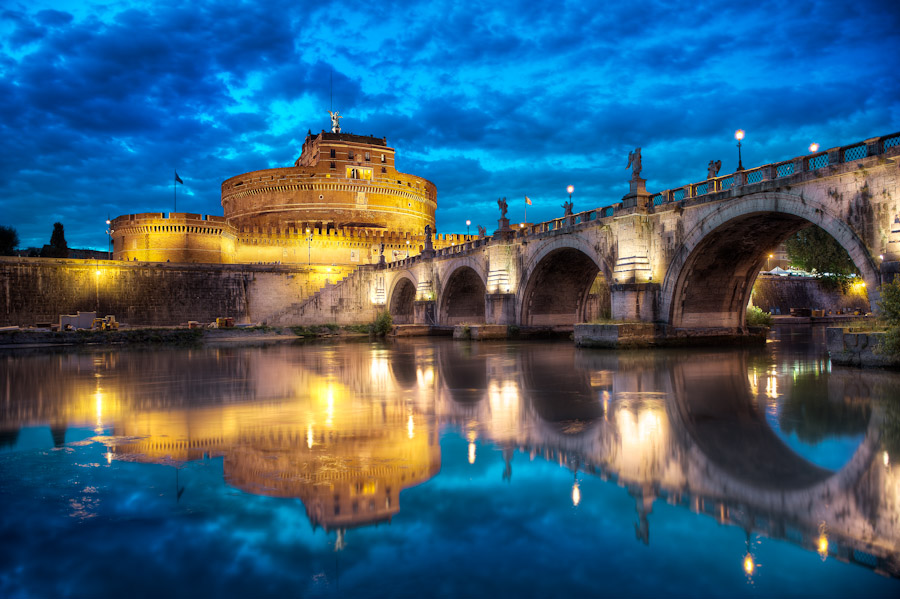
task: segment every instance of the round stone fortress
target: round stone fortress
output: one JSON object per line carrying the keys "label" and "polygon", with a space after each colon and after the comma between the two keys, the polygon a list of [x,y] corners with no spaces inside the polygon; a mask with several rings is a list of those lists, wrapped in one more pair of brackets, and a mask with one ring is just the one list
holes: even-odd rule
{"label": "round stone fortress", "polygon": [[[308,265],[338,277],[362,264],[377,263],[383,250],[387,263],[422,251],[426,224],[435,230],[436,186],[424,178],[396,171],[394,149],[387,146],[386,139],[342,133],[337,126],[332,132],[308,133],[299,158],[292,167],[258,170],[231,177],[222,183],[221,195],[224,217],[186,213],[148,213],[119,216],[111,224],[115,260],[191,263],[270,263]],[[463,241],[455,235],[434,236],[435,248]]]}

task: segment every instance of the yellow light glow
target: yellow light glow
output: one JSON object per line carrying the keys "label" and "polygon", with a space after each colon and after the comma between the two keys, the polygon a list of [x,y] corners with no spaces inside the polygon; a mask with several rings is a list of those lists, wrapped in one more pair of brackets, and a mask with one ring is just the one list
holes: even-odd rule
{"label": "yellow light glow", "polygon": [[101,272],[99,269],[95,271],[95,275],[98,276],[102,275],[101,274]]}
{"label": "yellow light glow", "polygon": [[822,533],[818,538],[817,547],[817,552],[820,556],[823,562],[827,559],[829,550],[829,542],[826,534]]}
{"label": "yellow light glow", "polygon": [[567,185],[567,193],[572,194],[574,191],[574,187],[573,185],[569,185],[568,187]]}
{"label": "yellow light glow", "polygon": [[468,445],[468,464],[474,464],[476,459],[476,447],[475,443],[470,442]]}
{"label": "yellow light glow", "polygon": [[420,388],[424,388],[429,386],[433,383],[434,377],[434,371],[432,367],[429,367],[424,370],[420,369],[417,369],[417,384]]}
{"label": "yellow light glow", "polygon": [[573,505],[575,508],[579,505],[581,497],[580,489],[577,480],[573,484],[571,496]]}
{"label": "yellow light glow", "polygon": [[415,435],[414,434],[414,419],[411,413],[408,418],[407,426],[408,436],[409,439],[413,439]]}
{"label": "yellow light glow", "polygon": [[752,555],[748,553],[744,558],[743,562],[743,566],[744,570],[747,575],[752,576],[755,570],[755,566]]}
{"label": "yellow light glow", "polygon": [[819,144],[814,142],[809,146],[809,150],[812,154],[813,153],[817,152],[819,149]]}
{"label": "yellow light glow", "polygon": [[307,445],[310,450],[313,447],[314,443],[314,438],[312,425],[309,425],[307,431]]}
{"label": "yellow light glow", "polygon": [[111,464],[112,459],[113,455],[112,452],[107,451],[105,455],[108,464]]}
{"label": "yellow light glow", "polygon": [[104,397],[101,389],[99,387],[95,393],[96,417],[96,426],[95,430],[98,434],[102,432],[103,428],[102,423],[103,407],[103,403]]}
{"label": "yellow light glow", "polygon": [[890,463],[889,460],[889,455],[887,451],[883,451],[883,463],[885,467],[888,467]]}
{"label": "yellow light glow", "polygon": [[734,135],[735,137],[738,141],[742,140],[745,136],[745,131],[741,129],[737,129],[739,130],[736,130]]}
{"label": "yellow light glow", "polygon": [[766,390],[766,396],[769,398],[774,399],[778,398],[777,378],[774,376],[767,377]]}

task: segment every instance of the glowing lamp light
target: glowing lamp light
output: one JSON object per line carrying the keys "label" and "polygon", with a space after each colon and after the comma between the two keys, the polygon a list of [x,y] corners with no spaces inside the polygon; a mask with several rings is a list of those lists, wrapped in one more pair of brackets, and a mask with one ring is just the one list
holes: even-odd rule
{"label": "glowing lamp light", "polygon": [[471,220],[467,219],[466,221],[466,225],[469,226],[471,225]]}
{"label": "glowing lamp light", "polygon": [[818,539],[817,544],[817,552],[820,556],[823,562],[827,559],[829,550],[829,542],[827,537],[823,532]]}
{"label": "glowing lamp light", "polygon": [[567,193],[571,195],[574,191],[574,187],[573,185],[569,185],[566,189],[567,189]]}
{"label": "glowing lamp light", "polygon": [[474,442],[470,442],[468,445],[468,464],[474,464],[476,459],[476,446]]}
{"label": "glowing lamp light", "polygon": [[743,568],[745,572],[748,576],[752,576],[755,570],[755,566],[752,555],[749,553],[744,557],[743,564]]}
{"label": "glowing lamp light", "polygon": [[741,129],[737,129],[739,130],[736,130],[734,136],[736,140],[741,141],[745,136],[745,131]]}
{"label": "glowing lamp light", "polygon": [[574,507],[576,507],[580,504],[581,495],[578,483],[576,480],[573,484],[571,496],[572,502]]}
{"label": "glowing lamp light", "polygon": [[95,273],[96,276],[100,276],[101,275],[101,271],[100,270],[96,270]]}
{"label": "glowing lamp light", "polygon": [[809,148],[809,152],[813,153],[818,152],[819,148],[819,144],[814,142],[815,143],[810,144]]}

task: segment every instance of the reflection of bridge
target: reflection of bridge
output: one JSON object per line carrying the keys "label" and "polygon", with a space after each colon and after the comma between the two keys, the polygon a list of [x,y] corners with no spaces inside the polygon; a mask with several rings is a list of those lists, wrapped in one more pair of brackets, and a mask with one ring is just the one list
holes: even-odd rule
{"label": "reflection of bridge", "polygon": [[[636,498],[639,537],[647,541],[653,503],[660,499],[772,537],[900,576],[900,478],[880,447],[882,410],[869,396],[900,397],[900,380],[891,373],[848,371],[779,374],[753,365],[754,354],[734,352],[590,353],[563,343],[513,346],[409,341],[386,347],[348,344],[335,356],[333,347],[262,349],[48,356],[36,360],[12,358],[0,389],[0,432],[40,423],[113,429],[108,457],[168,463],[222,455],[228,482],[251,493],[301,498],[311,521],[331,530],[388,520],[399,511],[399,491],[433,478],[440,469],[439,425],[457,426],[470,443],[469,459],[474,461],[479,440],[503,447],[510,476],[516,449],[558,461],[562,466],[614,480]],[[849,405],[865,415],[856,431],[863,441],[836,473],[799,458],[772,430],[765,417],[777,385],[783,391],[810,379],[828,381],[815,390],[824,412]]]}
{"label": "reflection of bridge", "polygon": [[[478,348],[486,372],[493,372],[491,385],[477,397],[442,378],[437,407],[440,419],[456,422],[470,442],[479,439],[549,459],[571,468],[616,481],[635,497],[638,515],[637,532],[647,542],[649,535],[648,515],[656,498],[716,517],[717,521],[783,540],[835,557],[900,577],[900,560],[896,541],[900,536],[900,479],[888,465],[886,453],[880,450],[882,413],[880,405],[872,406],[865,437],[851,458],[835,473],[802,459],[773,433],[751,382],[746,357],[736,353],[674,354],[617,354],[581,352],[560,346],[534,360],[525,347],[515,360],[486,346]],[[820,398],[827,406],[860,401],[860,390],[872,385],[874,377],[893,391],[884,397],[900,395],[900,382],[892,375],[843,371],[829,374],[828,395]]]}
{"label": "reflection of bridge", "polygon": [[499,229],[494,235],[396,262],[380,270],[376,266],[362,268],[340,284],[324,289],[308,301],[295,316],[310,322],[371,321],[373,313],[386,307],[397,323],[448,324],[471,323],[534,325],[568,325],[589,320],[609,309],[613,318],[659,322],[673,327],[740,332],[753,283],[772,247],[811,223],[829,232],[850,254],[867,285],[873,306],[884,274],[900,271],[900,133],[719,177],[650,195],[643,189],[643,179],[632,180],[632,191],[618,204],[516,229]]}

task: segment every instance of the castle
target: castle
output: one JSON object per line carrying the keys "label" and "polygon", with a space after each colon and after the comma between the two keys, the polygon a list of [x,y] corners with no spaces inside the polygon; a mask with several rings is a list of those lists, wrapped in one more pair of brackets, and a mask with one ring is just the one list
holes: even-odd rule
{"label": "castle", "polygon": [[[114,260],[131,261],[228,264],[283,264],[307,267],[315,287],[341,278],[360,265],[380,262],[382,251],[387,263],[420,253],[424,249],[426,226],[434,231],[437,189],[433,183],[425,179],[395,169],[395,150],[387,145],[386,139],[341,132],[334,117],[332,131],[306,135],[300,155],[292,167],[257,170],[232,177],[221,183],[222,216],[187,213],[144,213],[119,216],[110,223]],[[432,235],[435,249],[467,241],[468,235]]]}

